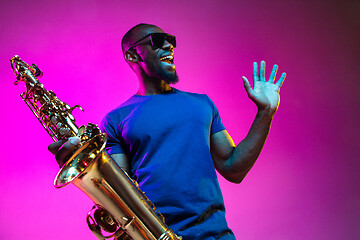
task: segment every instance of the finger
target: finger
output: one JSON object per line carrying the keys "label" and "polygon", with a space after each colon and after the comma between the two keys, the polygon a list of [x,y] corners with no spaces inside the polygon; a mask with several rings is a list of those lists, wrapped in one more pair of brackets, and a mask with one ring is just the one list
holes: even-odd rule
{"label": "finger", "polygon": [[56,152],[55,158],[58,163],[60,167],[70,158],[77,146],[80,142],[80,138],[76,137],[73,137],[68,139],[70,140],[66,142],[57,153]]}
{"label": "finger", "polygon": [[273,83],[275,80],[278,68],[278,65],[275,64],[273,67],[270,77],[268,82],[271,83]]}
{"label": "finger", "polygon": [[276,84],[277,85],[280,87],[281,87],[287,75],[284,71],[284,74],[283,72],[280,78]]}
{"label": "finger", "polygon": [[253,75],[254,85],[256,81],[259,81],[259,73],[258,66],[257,62],[254,62],[253,65]]}
{"label": "finger", "polygon": [[242,78],[243,80],[245,89],[248,95],[251,94],[252,90],[251,85],[248,80],[244,75]]}
{"label": "finger", "polygon": [[58,152],[59,148],[67,141],[65,140],[60,140],[58,141],[53,143],[48,146],[48,150],[54,155]]}
{"label": "finger", "polygon": [[261,61],[260,74],[260,81],[264,82],[266,81],[265,78],[265,71],[266,65],[265,61]]}

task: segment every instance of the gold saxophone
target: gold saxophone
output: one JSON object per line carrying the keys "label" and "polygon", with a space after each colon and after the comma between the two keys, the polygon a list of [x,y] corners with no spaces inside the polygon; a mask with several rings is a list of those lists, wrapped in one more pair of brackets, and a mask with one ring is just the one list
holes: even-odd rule
{"label": "gold saxophone", "polygon": [[[56,141],[74,136],[80,137],[81,141],[78,147],[70,158],[59,171],[54,181],[55,188],[60,188],[67,185],[71,182],[93,200],[96,204],[88,214],[86,220],[91,231],[95,234],[97,238],[102,240],[112,238],[119,240],[126,240],[130,239],[141,240],[179,240],[183,238],[176,235],[165,223],[164,218],[151,202],[139,188],[137,182],[130,178],[114,161],[104,149],[106,142],[106,134],[101,133],[97,125],[90,123],[86,126],[78,127],[72,114],[73,109],[82,107],[77,105],[72,107],[58,99],[54,92],[46,90],[37,78],[42,76],[42,73],[34,63],[31,67],[16,55],[9,60],[16,77],[15,86],[20,82],[26,82],[26,91],[20,95],[53,140]],[[104,235],[105,231],[108,236]]]}

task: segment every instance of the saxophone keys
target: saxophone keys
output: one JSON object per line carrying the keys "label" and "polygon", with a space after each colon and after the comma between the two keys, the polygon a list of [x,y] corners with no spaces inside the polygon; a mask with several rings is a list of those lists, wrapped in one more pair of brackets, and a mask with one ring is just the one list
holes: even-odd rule
{"label": "saxophone keys", "polygon": [[71,136],[71,133],[69,128],[63,128],[63,127],[59,129],[59,131],[60,135],[65,136]]}
{"label": "saxophone keys", "polygon": [[[135,231],[136,227],[134,227],[133,225],[134,225],[135,221],[135,217],[133,217],[130,219],[129,219],[125,217],[121,217],[128,222],[123,226],[123,230],[124,229],[127,231]],[[130,227],[132,226],[133,226],[131,229]]]}
{"label": "saxophone keys", "polygon": [[97,223],[98,224],[100,225],[102,229],[109,233],[111,233],[115,232],[118,228],[117,222],[113,219],[113,218],[106,210],[102,208],[97,208],[94,213],[94,217]]}
{"label": "saxophone keys", "polygon": [[52,116],[50,120],[54,125],[56,125],[58,121],[56,117],[54,116]]}
{"label": "saxophone keys", "polygon": [[77,136],[79,136],[79,137],[83,135],[85,131],[85,126],[84,125],[80,126],[80,128],[78,129],[78,133]]}

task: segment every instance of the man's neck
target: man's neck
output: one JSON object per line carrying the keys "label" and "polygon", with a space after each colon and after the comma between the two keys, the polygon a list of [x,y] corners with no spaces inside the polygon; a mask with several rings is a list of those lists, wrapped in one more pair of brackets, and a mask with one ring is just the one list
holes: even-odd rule
{"label": "man's neck", "polygon": [[163,80],[159,80],[161,81],[138,81],[140,82],[138,92],[137,90],[137,95],[143,96],[160,94],[172,91],[172,87],[166,82]]}

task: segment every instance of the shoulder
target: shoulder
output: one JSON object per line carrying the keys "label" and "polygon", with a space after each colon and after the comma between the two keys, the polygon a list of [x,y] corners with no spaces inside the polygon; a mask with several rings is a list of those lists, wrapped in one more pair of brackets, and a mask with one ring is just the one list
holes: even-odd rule
{"label": "shoulder", "polygon": [[201,101],[205,103],[211,107],[211,108],[215,108],[215,104],[214,103],[211,99],[207,94],[197,93],[187,92],[183,92],[184,94],[188,94],[188,95]]}
{"label": "shoulder", "polygon": [[100,126],[103,127],[104,127],[108,125],[114,125],[112,124],[118,122],[126,116],[130,109],[134,108],[137,104],[137,99],[134,94],[127,100],[109,112],[104,116],[101,122]]}
{"label": "shoulder", "polygon": [[196,99],[207,102],[207,103],[211,102],[212,104],[212,100],[205,94],[200,93],[196,93],[184,91],[179,90],[174,88],[175,92],[180,94],[183,95]]}
{"label": "shoulder", "polygon": [[111,118],[115,118],[127,115],[130,112],[135,108],[147,101],[147,99],[140,96],[133,95],[127,100],[109,112],[105,115],[105,119],[106,117]]}
{"label": "shoulder", "polygon": [[205,94],[199,93],[188,92],[179,90],[174,88],[174,90],[178,93],[182,95],[184,95],[191,99],[192,99],[197,102],[203,105],[204,106],[210,107],[210,108],[213,112],[217,112],[218,111],[216,106],[209,96]]}

